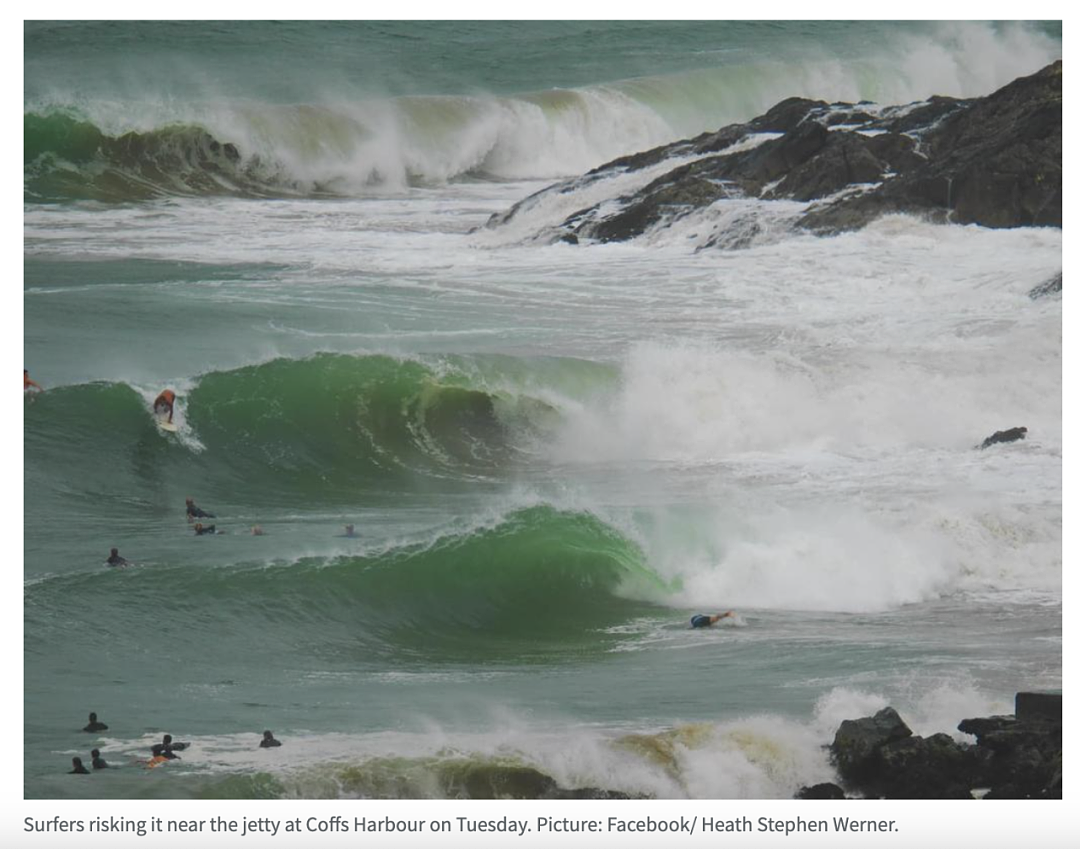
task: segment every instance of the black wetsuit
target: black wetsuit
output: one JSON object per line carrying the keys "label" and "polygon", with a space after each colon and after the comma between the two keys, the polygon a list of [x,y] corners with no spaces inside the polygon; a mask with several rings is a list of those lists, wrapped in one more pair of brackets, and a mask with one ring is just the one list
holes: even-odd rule
{"label": "black wetsuit", "polygon": [[278,747],[282,745],[280,741],[274,738],[270,738],[268,739],[264,738],[260,743],[260,747],[263,748]]}
{"label": "black wetsuit", "polygon": [[101,756],[93,758],[92,762],[92,766],[94,770],[109,768],[108,764]]}
{"label": "black wetsuit", "polygon": [[216,518],[215,515],[203,510],[196,505],[192,504],[187,507],[187,516],[189,519],[194,518]]}
{"label": "black wetsuit", "polygon": [[198,535],[216,534],[216,525],[210,525],[195,529],[195,534]]}
{"label": "black wetsuit", "polygon": [[709,627],[712,623],[712,617],[704,614],[697,614],[691,618],[690,623],[692,628],[696,628]]}
{"label": "black wetsuit", "polygon": [[90,723],[82,729],[84,730],[82,731],[91,733],[108,730],[108,726],[103,723],[95,721]]}
{"label": "black wetsuit", "polygon": [[90,771],[83,765],[81,765],[68,772],[68,774],[90,774]]}
{"label": "black wetsuit", "polygon": [[110,555],[106,562],[111,566],[124,566],[128,565],[128,561],[123,557],[118,555],[114,556]]}

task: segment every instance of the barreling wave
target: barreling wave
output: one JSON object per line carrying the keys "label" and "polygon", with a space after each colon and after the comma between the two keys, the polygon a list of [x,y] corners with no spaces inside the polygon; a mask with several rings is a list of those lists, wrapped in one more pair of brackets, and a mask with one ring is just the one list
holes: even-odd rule
{"label": "barreling wave", "polygon": [[[581,173],[617,157],[750,118],[787,97],[905,104],[937,94],[966,97],[983,95],[1060,57],[1060,39],[1024,25],[944,24],[892,32],[886,44],[872,50],[845,44],[842,54],[799,38],[773,45],[768,55],[719,50],[715,58],[721,65],[584,85],[503,95],[487,94],[415,94],[390,98],[325,94],[329,81],[309,80],[320,100],[283,104],[252,98],[225,102],[188,100],[162,95],[150,81],[138,100],[93,99],[51,91],[30,97],[24,108],[24,191],[27,202],[89,199],[116,203],[171,196],[314,197],[363,195],[373,191],[465,179],[553,179]],[[245,69],[237,69],[233,83],[243,92]]]}
{"label": "barreling wave", "polygon": [[[148,475],[180,473],[181,466],[195,462],[212,478],[227,476],[249,491],[254,485],[296,487],[308,493],[411,475],[472,478],[494,474],[528,458],[535,441],[559,422],[560,414],[550,402],[513,389],[490,388],[485,379],[444,361],[437,365],[382,356],[322,355],[303,360],[280,359],[240,369],[204,374],[194,388],[181,394],[176,413],[181,426],[180,443],[158,434],[149,411],[156,389],[143,390],[121,383],[96,383],[54,389],[27,410],[26,446],[29,469],[51,468],[67,479],[73,467],[90,476],[114,476],[129,466]],[[193,460],[184,444],[205,449]]]}
{"label": "barreling wave", "polygon": [[290,647],[318,632],[320,649],[347,645],[367,658],[470,659],[490,654],[517,661],[554,652],[604,650],[616,639],[602,630],[640,613],[646,596],[661,598],[667,585],[649,569],[639,546],[590,514],[563,512],[546,505],[517,510],[490,523],[386,548],[326,557],[306,557],[293,562],[243,563],[212,567],[171,564],[52,577],[26,586],[27,620],[41,619],[27,632],[38,634],[69,621],[62,613],[75,600],[94,609],[104,622],[115,616],[156,631],[166,626],[159,619],[161,601],[167,599],[170,620],[191,628],[202,621],[230,621],[232,629],[264,644],[280,639]]}

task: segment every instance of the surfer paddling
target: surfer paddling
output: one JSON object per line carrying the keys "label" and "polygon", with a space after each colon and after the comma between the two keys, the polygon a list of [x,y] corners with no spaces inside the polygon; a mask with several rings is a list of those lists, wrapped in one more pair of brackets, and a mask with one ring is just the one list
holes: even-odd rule
{"label": "surfer paddling", "polygon": [[155,416],[163,416],[166,412],[168,415],[167,422],[172,425],[173,419],[174,407],[176,396],[174,392],[169,389],[165,389],[156,398],[153,405],[153,409]]}
{"label": "surfer paddling", "polygon": [[734,612],[730,610],[722,614],[709,615],[707,614],[698,614],[693,616],[690,621],[691,628],[699,628],[710,627],[720,620],[734,616]]}

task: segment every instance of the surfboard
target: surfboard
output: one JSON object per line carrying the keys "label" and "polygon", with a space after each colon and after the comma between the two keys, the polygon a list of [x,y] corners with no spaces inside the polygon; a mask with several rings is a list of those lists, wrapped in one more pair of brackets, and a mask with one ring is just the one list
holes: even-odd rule
{"label": "surfboard", "polygon": [[178,428],[175,424],[171,423],[166,420],[158,420],[157,423],[159,428],[163,431],[171,433],[175,433],[178,432]]}
{"label": "surfboard", "polygon": [[157,754],[145,762],[146,768],[150,769],[158,767],[165,763],[167,763],[169,759]]}

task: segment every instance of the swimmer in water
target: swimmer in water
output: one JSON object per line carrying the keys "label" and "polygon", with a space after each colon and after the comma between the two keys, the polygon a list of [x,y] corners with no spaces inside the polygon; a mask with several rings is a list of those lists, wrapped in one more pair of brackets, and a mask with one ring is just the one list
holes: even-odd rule
{"label": "swimmer in water", "polygon": [[344,536],[348,538],[353,538],[357,536],[355,532],[355,528],[353,524],[348,524],[344,526]]}
{"label": "swimmer in water", "polygon": [[193,499],[189,497],[186,500],[186,509],[187,519],[189,523],[198,518],[216,518],[215,515],[203,510],[194,503]]}
{"label": "swimmer in water", "polygon": [[215,525],[204,526],[201,522],[194,525],[194,531],[195,535],[213,535],[217,533]]}
{"label": "swimmer in water", "polygon": [[260,748],[265,748],[278,747],[282,745],[280,741],[274,738],[273,733],[269,730],[265,730],[263,733],[263,738],[260,742]]}
{"label": "swimmer in water", "polygon": [[77,757],[72,757],[72,763],[73,769],[67,774],[90,774],[89,770],[83,765],[81,758]]}
{"label": "swimmer in water", "polygon": [[98,721],[96,713],[92,712],[89,715],[89,724],[83,728],[83,731],[93,733],[108,730],[108,726],[105,724]]}
{"label": "swimmer in water", "polygon": [[251,530],[251,534],[254,536],[258,536],[265,535],[265,531],[263,529],[260,525],[254,525]]}
{"label": "swimmer in water", "polygon": [[174,748],[181,749],[186,748],[186,744],[174,744],[170,734],[164,734],[162,743],[153,745],[151,750],[154,757],[160,756],[169,760],[176,759],[180,759],[179,755],[175,754]]}
{"label": "swimmer in water", "polygon": [[92,766],[94,770],[109,768],[108,764],[100,755],[100,749],[95,749],[91,751],[92,761]]}
{"label": "swimmer in water", "polygon": [[109,556],[106,562],[109,566],[116,567],[121,567],[129,565],[129,562],[123,557],[118,554],[118,548],[112,548]]}
{"label": "swimmer in water", "polygon": [[174,407],[176,396],[172,390],[166,389],[159,394],[155,400],[153,406],[153,411],[156,416],[160,416],[167,412],[168,416],[167,421],[171,424],[173,420]]}
{"label": "swimmer in water", "polygon": [[712,615],[702,614],[698,614],[692,617],[690,621],[691,628],[699,628],[710,627],[720,620],[726,618],[734,616],[734,612],[730,610],[722,614]]}

